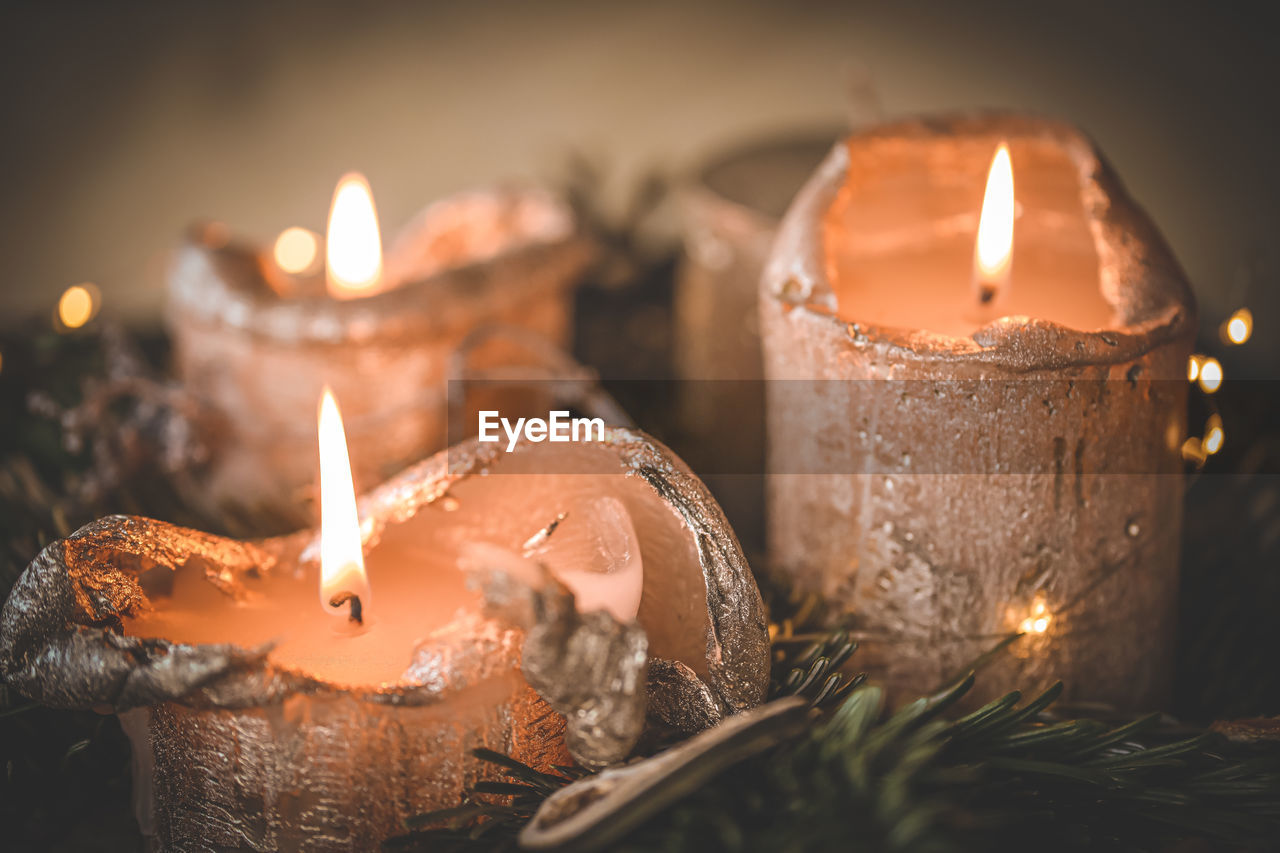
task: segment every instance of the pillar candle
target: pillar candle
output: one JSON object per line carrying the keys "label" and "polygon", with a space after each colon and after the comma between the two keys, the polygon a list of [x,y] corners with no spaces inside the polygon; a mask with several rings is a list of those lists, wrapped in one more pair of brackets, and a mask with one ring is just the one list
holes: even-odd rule
{"label": "pillar candle", "polygon": [[[374,489],[359,502],[359,527],[352,540],[368,568],[360,623],[321,592],[329,540],[315,529],[257,542],[240,542],[137,517],[108,516],[48,545],[20,577],[0,613],[0,673],[11,688],[48,705],[118,713],[133,743],[136,802],[141,829],[161,849],[350,851],[374,849],[414,814],[455,805],[476,780],[500,778],[500,770],[471,754],[477,746],[497,750],[547,772],[588,750],[593,761],[620,761],[635,744],[648,715],[669,727],[698,729],[762,701],[769,681],[768,638],[760,595],[730,527],[704,487],[668,449],[642,434],[611,428],[597,441],[572,444],[521,443],[510,452],[471,439],[421,462]],[[463,570],[480,556],[480,569],[540,566],[567,589],[523,608],[535,616],[529,626],[500,619]]]}
{"label": "pillar candle", "polygon": [[779,223],[792,198],[841,132],[833,129],[798,131],[747,142],[713,154],[685,179],[678,194],[684,252],[678,268],[674,307],[674,361],[681,384],[678,405],[685,433],[703,449],[712,467],[700,471],[749,547],[762,547],[763,495],[764,394],[757,303],[759,281]]}
{"label": "pillar candle", "polygon": [[[1169,695],[1173,651],[1182,485],[1178,449],[1185,427],[1185,367],[1195,328],[1195,306],[1189,287],[1164,241],[1089,140],[1065,123],[1013,115],[968,115],[904,121],[862,131],[836,145],[787,213],[761,287],[760,307],[768,388],[769,541],[773,562],[796,586],[828,601],[832,618],[855,623],[874,671],[899,695],[934,688],[1011,632],[1025,635],[980,678],[983,696],[1065,680],[1070,695],[1131,707],[1157,704]],[[977,248],[980,214],[989,203],[1013,213],[1011,262],[984,269]],[[1008,179],[996,166],[1012,171],[1013,200],[987,202]]]}
{"label": "pillar candle", "polygon": [[[166,323],[173,342],[175,371],[185,388],[215,416],[210,431],[218,437],[203,487],[212,500],[278,507],[296,507],[316,477],[312,438],[315,399],[327,384],[344,403],[356,482],[370,485],[447,444],[446,387],[451,357],[477,329],[510,326],[566,348],[571,331],[572,289],[592,253],[567,206],[543,190],[510,188],[465,192],[430,205],[391,240],[383,264],[371,203],[348,202],[353,183],[345,180],[336,195],[325,259],[311,275],[285,275],[269,250],[231,239],[225,227],[197,227],[176,254],[170,273]],[[472,366],[530,364],[537,359],[522,347],[498,335],[473,354]],[[362,240],[373,256],[347,258],[336,242]],[[362,290],[346,280],[365,276]]]}

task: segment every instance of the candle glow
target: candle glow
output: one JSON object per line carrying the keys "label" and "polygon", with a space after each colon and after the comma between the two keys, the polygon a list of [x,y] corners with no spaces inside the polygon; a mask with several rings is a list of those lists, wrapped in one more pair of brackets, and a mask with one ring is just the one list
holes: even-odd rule
{"label": "candle glow", "polygon": [[[321,571],[320,596],[323,609],[329,613],[344,612],[332,603],[344,594],[358,596],[360,608],[367,613],[371,595],[365,571],[360,529],[345,433],[340,412],[330,389],[325,387],[320,404],[318,422],[320,457],[321,511]],[[353,621],[359,621],[355,607],[351,611]]]}
{"label": "candle glow", "polygon": [[988,175],[975,246],[974,259],[974,281],[979,301],[985,305],[999,296],[1007,294],[1010,282],[1015,211],[1014,183],[1010,156],[1007,144],[1002,143],[994,156]]}
{"label": "candle glow", "polygon": [[348,299],[371,295],[380,289],[383,267],[380,231],[371,191],[367,180],[360,173],[349,173],[341,178],[335,190],[328,223],[326,249],[326,280],[329,294],[338,299]]}

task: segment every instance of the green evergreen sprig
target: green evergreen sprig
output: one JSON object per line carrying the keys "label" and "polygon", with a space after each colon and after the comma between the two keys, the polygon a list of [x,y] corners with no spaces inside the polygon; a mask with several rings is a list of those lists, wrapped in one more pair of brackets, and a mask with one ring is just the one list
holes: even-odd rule
{"label": "green evergreen sprig", "polygon": [[[1039,850],[1159,850],[1186,838],[1202,838],[1219,845],[1245,845],[1280,836],[1280,753],[1237,746],[1206,732],[1189,737],[1154,714],[1117,724],[1091,719],[1058,719],[1051,711],[1063,688],[1059,683],[1025,703],[1016,691],[952,720],[948,714],[975,686],[973,673],[947,689],[886,714],[881,690],[855,678],[829,689],[833,659],[845,660],[853,650],[847,635],[839,630],[787,659],[774,693],[844,697],[806,733],[742,763],[649,818],[610,849],[689,851],[819,850],[944,851],[1032,848]],[[513,782],[478,784],[463,806],[417,817],[410,824],[415,831],[388,844],[399,849],[491,849],[515,846],[515,836],[547,796],[582,775],[580,770],[547,775],[490,751],[475,754],[500,765]],[[573,849],[596,849],[588,838]],[[506,802],[489,800],[486,795],[509,797]]]}

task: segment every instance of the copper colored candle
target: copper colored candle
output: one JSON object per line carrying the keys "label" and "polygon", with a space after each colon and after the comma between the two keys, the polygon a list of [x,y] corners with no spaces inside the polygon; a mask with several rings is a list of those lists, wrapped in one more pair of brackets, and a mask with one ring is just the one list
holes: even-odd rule
{"label": "copper colored candle", "polygon": [[[762,285],[760,306],[768,390],[770,550],[776,565],[803,590],[819,594],[858,626],[876,672],[900,695],[935,687],[1012,631],[1025,635],[979,679],[985,696],[1064,679],[1070,695],[1135,707],[1161,702],[1170,690],[1183,486],[1178,448],[1185,430],[1185,367],[1195,328],[1195,300],[1167,246],[1091,143],[1075,129],[1056,122],[1008,114],[906,121],[857,133],[835,147],[788,212]],[[975,238],[992,156],[1003,142],[1009,147],[1017,203],[1011,269],[996,297],[985,304],[975,289]]]}
{"label": "copper colored candle", "polygon": [[674,308],[674,360],[681,383],[678,405],[684,429],[711,453],[713,470],[700,471],[749,546],[760,547],[763,524],[763,495],[764,393],[757,302],[759,283],[778,225],[792,198],[840,134],[835,128],[768,137],[716,153],[690,175],[678,193],[684,253],[678,269]]}
{"label": "copper colored candle", "polygon": [[[353,629],[323,609],[318,594],[320,536],[313,530],[251,544],[134,517],[103,518],[44,548],[16,583],[0,615],[0,672],[10,687],[48,705],[117,712],[133,743],[135,798],[141,830],[161,849],[350,851],[374,849],[416,813],[457,804],[468,785],[499,772],[470,754],[475,747],[491,748],[546,771],[575,757],[596,764],[621,760],[634,745],[649,715],[672,727],[694,731],[762,701],[769,679],[768,639],[761,599],[733,534],[705,487],[666,448],[639,433],[610,429],[602,441],[572,445],[522,444],[510,453],[469,440],[420,463],[368,493],[359,506],[371,599],[364,626]],[[542,567],[576,594],[576,602],[557,592],[537,603],[535,624],[511,624],[493,609],[489,590],[473,589],[463,568],[494,553]]]}
{"label": "copper colored candle", "polygon": [[[214,499],[252,505],[295,506],[316,476],[312,433],[315,401],[326,383],[344,404],[356,483],[372,484],[447,443],[446,388],[451,358],[471,333],[483,327],[511,326],[566,348],[571,330],[572,288],[592,253],[568,207],[545,192],[526,188],[466,192],[431,205],[389,243],[379,282],[371,295],[339,299],[326,292],[324,271],[301,276],[284,274],[267,251],[230,241],[224,227],[197,228],[175,257],[170,276],[166,322],[173,341],[175,369],[185,388],[216,414],[217,442],[205,488]],[[534,356],[508,339],[497,337],[472,354],[471,366],[528,364]]]}
{"label": "copper colored candle", "polygon": [[694,172],[679,193],[684,255],[679,270],[675,306],[677,368],[682,378],[697,380],[717,379],[756,380],[762,376],[757,305],[759,281],[778,226],[793,197],[839,135],[835,129],[767,139],[717,154]]}

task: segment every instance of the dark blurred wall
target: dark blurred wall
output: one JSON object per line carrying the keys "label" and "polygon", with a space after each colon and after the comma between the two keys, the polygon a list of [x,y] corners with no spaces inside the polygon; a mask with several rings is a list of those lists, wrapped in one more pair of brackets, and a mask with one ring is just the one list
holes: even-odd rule
{"label": "dark blurred wall", "polygon": [[328,4],[291,0],[273,3],[37,3],[5,6],[0,28],[4,130],[0,143],[5,180],[0,203],[1,323],[48,313],[63,286],[86,279],[101,285],[108,309],[133,319],[153,318],[159,310],[163,253],[190,218],[211,215],[265,240],[292,223],[322,228],[334,178],[353,167],[369,174],[388,231],[428,199],[469,184],[514,176],[548,176],[571,146],[600,154],[613,165],[615,194],[647,168],[675,169],[744,134],[842,116],[852,70],[869,68],[888,114],[982,106],[1027,109],[1064,116],[1091,131],[1164,230],[1197,286],[1207,327],[1246,300],[1259,319],[1249,358],[1266,373],[1280,351],[1276,281],[1280,219],[1276,83],[1280,64],[1265,6],[1147,2],[838,4],[744,2]]}

